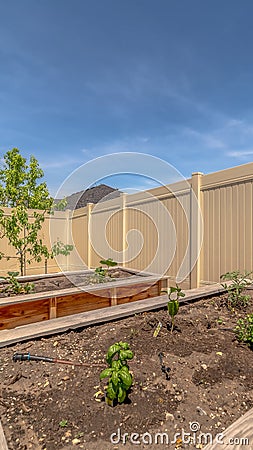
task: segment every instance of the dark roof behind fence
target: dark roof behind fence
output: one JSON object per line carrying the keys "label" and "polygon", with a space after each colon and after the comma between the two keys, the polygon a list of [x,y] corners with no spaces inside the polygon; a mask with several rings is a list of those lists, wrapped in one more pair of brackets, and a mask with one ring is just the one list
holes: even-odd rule
{"label": "dark roof behind fence", "polygon": [[[66,207],[64,209],[68,209],[72,210],[77,209],[84,207],[89,203],[93,203],[95,204],[99,202],[114,198],[119,197],[121,193],[120,191],[104,184],[90,188],[86,190],[71,194],[70,196],[66,197],[67,203]],[[57,204],[57,199],[56,202]]]}

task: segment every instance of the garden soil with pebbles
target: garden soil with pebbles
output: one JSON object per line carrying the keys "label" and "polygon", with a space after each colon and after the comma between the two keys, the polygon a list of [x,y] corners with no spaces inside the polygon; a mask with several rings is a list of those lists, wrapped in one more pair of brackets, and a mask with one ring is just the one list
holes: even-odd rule
{"label": "garden soil with pebbles", "polygon": [[[77,287],[81,288],[82,287],[95,285],[100,284],[107,282],[114,282],[127,278],[133,278],[132,273],[126,271],[118,268],[108,270],[108,274],[106,276],[102,277],[94,273],[90,274],[80,273],[56,276],[51,275],[47,277],[40,276],[36,277],[31,277],[28,283],[32,285],[32,289],[30,293],[38,293],[59,290],[68,289]],[[0,278],[0,297],[7,297],[15,295],[13,292],[9,293],[4,291],[8,283]],[[20,286],[24,286],[28,282],[18,278]]]}
{"label": "garden soil with pebbles", "polygon": [[[0,382],[1,393],[0,402],[1,419],[8,445],[10,450],[65,450],[82,449],[111,450],[136,448],[201,448],[202,444],[197,438],[200,433],[210,432],[214,438],[253,406],[253,353],[248,347],[237,342],[233,329],[239,317],[253,311],[252,297],[247,308],[234,312],[229,311],[225,304],[224,295],[181,306],[175,319],[176,327],[172,334],[166,327],[170,320],[166,309],[136,315],[132,317],[55,336],[22,343],[1,349]],[[105,355],[109,346],[118,341],[128,342],[135,358],[128,363],[134,376],[134,382],[127,402],[112,408],[106,405],[102,394],[94,396],[100,389],[103,393],[107,380],[99,381],[100,370],[106,368]],[[89,363],[87,367],[39,362],[12,362],[12,355],[17,352]],[[170,443],[161,445],[155,443],[155,435],[158,431],[166,433]],[[182,443],[179,438],[183,431],[191,435],[191,444]],[[159,320],[164,324],[157,338],[152,336]],[[163,372],[159,355],[162,351],[163,363],[168,370]],[[125,445],[122,438],[125,432],[129,434]],[[179,433],[176,443],[172,443],[175,433]],[[131,436],[131,433],[139,433],[139,445],[137,436]],[[194,426],[201,429],[194,433]]]}

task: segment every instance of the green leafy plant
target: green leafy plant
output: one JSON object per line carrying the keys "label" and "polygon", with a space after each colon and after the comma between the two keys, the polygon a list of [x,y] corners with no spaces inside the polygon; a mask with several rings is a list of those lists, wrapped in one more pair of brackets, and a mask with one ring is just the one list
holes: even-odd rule
{"label": "green leafy plant", "polygon": [[112,258],[108,258],[107,260],[100,260],[100,264],[108,266],[107,267],[107,271],[108,271],[110,267],[114,267],[117,266],[118,263],[113,260]]}
{"label": "green leafy plant", "polygon": [[253,314],[248,314],[244,319],[242,318],[237,321],[237,325],[234,330],[236,334],[238,340],[245,343],[251,347],[253,350]]}
{"label": "green leafy plant", "polygon": [[114,401],[118,401],[118,403],[123,403],[127,396],[129,390],[132,384],[132,376],[129,371],[129,367],[126,361],[133,358],[133,352],[129,348],[129,344],[124,342],[120,342],[114,344],[109,347],[106,357],[106,361],[109,367],[100,373],[100,380],[109,377],[108,384],[106,390],[106,401],[108,405],[112,406],[114,405]]}
{"label": "green leafy plant", "polygon": [[70,244],[65,244],[61,241],[58,238],[57,241],[53,244],[52,248],[52,252],[53,256],[63,255],[66,256],[70,255],[70,254],[74,247]]}
{"label": "green leafy plant", "polygon": [[12,208],[10,214],[6,215],[3,209],[0,209],[0,238],[7,238],[9,245],[16,250],[16,256],[5,255],[1,252],[0,257],[5,257],[8,259],[11,257],[17,258],[19,262],[21,275],[25,275],[27,265],[33,261],[40,262],[43,256],[47,258],[50,256],[47,247],[43,243],[40,233],[46,214],[50,213],[53,204],[53,200],[50,196],[45,182],[38,183],[44,174],[35,157],[31,155],[29,164],[16,147],[5,153],[4,158],[3,167],[0,171],[0,206]]}
{"label": "green leafy plant", "polygon": [[59,426],[62,428],[69,426],[68,425],[68,421],[66,420],[62,420],[59,422]]}
{"label": "green leafy plant", "polygon": [[237,271],[228,272],[220,276],[220,279],[224,281],[231,281],[231,284],[221,283],[222,287],[228,292],[228,296],[227,303],[229,308],[233,308],[237,307],[238,308],[246,306],[249,302],[250,296],[242,293],[248,286],[252,284],[252,280],[248,279],[252,272],[245,272],[242,274],[239,270],[235,270]]}
{"label": "green leafy plant", "polygon": [[64,199],[60,199],[53,202],[52,207],[51,213],[54,214],[55,211],[64,211],[66,209],[67,203],[68,203],[66,198],[62,198]]}
{"label": "green leafy plant", "polygon": [[104,268],[101,266],[95,268],[95,274],[98,276],[99,282],[103,282],[106,281],[105,279],[107,276],[110,277],[109,268],[111,267],[115,267],[118,263],[112,260],[114,259],[111,258],[106,259],[108,260],[100,260],[100,264],[105,265],[108,267]]}
{"label": "green leafy plant", "polygon": [[25,283],[23,287],[25,295],[26,294],[28,294],[33,292],[34,290],[34,283]]}
{"label": "green leafy plant", "polygon": [[100,277],[105,277],[107,272],[106,269],[105,269],[100,266],[101,267],[97,267],[95,270],[95,273]]}
{"label": "green leafy plant", "polygon": [[224,321],[223,319],[219,317],[219,318],[216,320],[217,324],[221,325],[225,322]]}
{"label": "green leafy plant", "polygon": [[16,295],[24,293],[28,294],[34,290],[34,285],[33,283],[29,283],[21,284],[17,279],[19,272],[13,272],[9,271],[7,276],[5,277],[1,277],[1,279],[3,279],[7,282],[7,286],[5,286],[2,290],[3,293],[13,294]]}
{"label": "green leafy plant", "polygon": [[178,285],[175,286],[177,287],[171,287],[165,290],[162,290],[161,293],[165,293],[168,295],[169,301],[167,305],[169,316],[170,314],[171,320],[171,333],[173,332],[174,326],[175,317],[178,312],[179,308],[179,301],[178,301],[180,297],[184,297],[185,295],[182,291],[182,289],[178,287]]}
{"label": "green leafy plant", "polygon": [[4,155],[4,159],[3,166],[0,170],[0,207],[6,207],[11,208],[10,214],[6,215],[4,210],[0,208],[0,238],[7,238],[9,245],[16,250],[16,256],[10,255],[6,255],[0,251],[0,258],[7,258],[5,259],[16,258],[19,262],[21,276],[26,274],[27,264],[34,262],[41,262],[42,258],[45,258],[45,272],[47,272],[47,263],[48,259],[60,254],[67,255],[74,247],[70,245],[64,244],[59,240],[54,244],[51,252],[43,242],[43,237],[41,233],[43,224],[47,215],[54,214],[54,210],[64,210],[67,204],[67,199],[60,200],[55,203],[49,193],[46,183],[39,181],[43,178],[44,174],[36,158],[31,156],[29,162],[22,156],[17,148],[13,148]]}

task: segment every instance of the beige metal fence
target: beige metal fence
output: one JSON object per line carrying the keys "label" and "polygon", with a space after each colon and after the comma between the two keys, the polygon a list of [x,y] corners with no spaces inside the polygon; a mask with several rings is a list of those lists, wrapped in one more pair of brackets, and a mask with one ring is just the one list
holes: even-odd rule
{"label": "beige metal fence", "polygon": [[[120,197],[103,202],[96,205],[90,204],[85,207],[74,211],[58,212],[52,217],[47,217],[43,227],[42,234],[47,244],[59,238],[63,243],[73,243],[75,248],[68,257],[62,256],[58,259],[48,261],[48,272],[63,270],[77,270],[87,267],[97,267],[101,258],[111,257],[123,265],[140,270],[145,270],[155,273],[166,273],[171,278],[171,283],[180,282],[183,287],[193,287],[218,281],[222,273],[236,269],[249,271],[253,270],[252,246],[253,180],[253,163],[244,165],[206,175],[194,173],[190,179],[170,185],[131,195],[124,194]],[[17,268],[17,262],[15,258],[0,260],[0,273]],[[43,262],[28,267],[27,273],[44,272],[45,266]],[[8,243],[2,238],[1,251],[16,256],[12,249],[8,249]]]}
{"label": "beige metal fence", "polygon": [[[42,239],[44,244],[50,249],[54,242],[58,239],[65,243],[68,238],[69,231],[68,227],[69,223],[68,216],[69,218],[69,211],[64,212],[57,212],[52,216],[46,216],[40,232],[40,236]],[[47,273],[60,271],[60,266],[66,269],[69,263],[68,257],[60,256],[57,261],[54,259],[45,260],[45,259],[38,263],[33,261],[31,264],[27,264],[26,273],[28,275],[49,272]],[[17,252],[14,248],[9,245],[6,238],[2,238],[0,242],[0,250],[4,253],[5,257],[0,260],[0,275],[6,275],[8,271],[20,271]],[[55,226],[53,227],[57,229],[57,236],[52,236],[50,240],[50,224],[51,220],[54,221]],[[10,215],[11,209],[7,208],[2,208],[6,215]],[[29,220],[33,221],[33,212],[29,211]]]}

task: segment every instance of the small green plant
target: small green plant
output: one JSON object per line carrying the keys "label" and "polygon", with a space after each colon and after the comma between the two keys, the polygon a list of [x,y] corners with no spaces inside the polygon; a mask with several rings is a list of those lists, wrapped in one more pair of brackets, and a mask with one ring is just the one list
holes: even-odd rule
{"label": "small green plant", "polygon": [[27,294],[32,293],[34,290],[34,283],[26,283],[25,285],[24,283],[23,290],[24,288],[24,293]]}
{"label": "small green plant", "polygon": [[114,344],[109,347],[106,357],[106,361],[109,367],[100,373],[100,380],[108,377],[109,379],[108,384],[106,390],[106,403],[110,406],[114,406],[114,401],[118,401],[118,403],[123,403],[125,400],[129,390],[132,384],[132,376],[129,371],[129,367],[126,361],[133,358],[133,352],[129,348],[129,344],[124,342],[120,342]]}
{"label": "small green plant", "polygon": [[95,270],[95,273],[100,277],[105,277],[107,272],[106,273],[106,269],[105,269],[100,266],[101,267],[97,267]]}
{"label": "small green plant", "polygon": [[104,268],[101,266],[100,266],[95,269],[95,273],[98,277],[99,282],[104,282],[106,277],[110,277],[109,268],[111,267],[115,267],[118,263],[112,260],[114,259],[111,258],[106,259],[108,260],[100,260],[100,264],[105,265],[108,267]]}
{"label": "small green plant", "polygon": [[107,271],[108,271],[110,267],[114,267],[117,266],[118,263],[112,260],[114,259],[111,258],[106,259],[108,260],[100,260],[100,264],[108,266],[107,267]]}
{"label": "small green plant", "polygon": [[175,287],[171,287],[165,290],[161,291],[161,293],[165,293],[168,295],[169,301],[167,305],[169,316],[170,314],[171,320],[171,333],[173,332],[174,326],[175,315],[178,313],[179,307],[179,301],[178,301],[180,297],[184,297],[185,295],[182,291],[182,289],[178,287],[177,283]]}
{"label": "small green plant", "polygon": [[84,436],[85,433],[83,432],[79,432],[75,435],[75,439],[76,437],[77,439]]}
{"label": "small green plant", "polygon": [[23,285],[17,280],[17,278],[19,274],[19,272],[15,272],[7,271],[8,275],[5,277],[0,277],[3,279],[8,283],[2,290],[3,293],[8,293],[9,295],[13,294],[16,295],[24,293],[28,294],[34,290],[34,284],[32,283],[27,283]]}
{"label": "small green plant", "polygon": [[66,420],[62,420],[59,422],[59,426],[62,428],[69,426],[68,425],[68,421]]}
{"label": "small green plant", "polygon": [[57,241],[53,244],[52,249],[52,255],[55,256],[61,255],[68,256],[73,249],[74,248],[73,245],[69,244],[65,244],[61,241],[58,238]]}
{"label": "small green plant", "polygon": [[234,330],[236,334],[238,340],[245,343],[251,347],[253,350],[253,314],[248,314],[244,319],[242,318],[237,321],[237,325]]}
{"label": "small green plant", "polygon": [[217,324],[222,325],[224,323],[223,319],[219,317],[216,321],[217,321]]}
{"label": "small green plant", "polygon": [[1,292],[9,293],[18,294],[22,292],[23,290],[22,286],[17,279],[17,277],[19,274],[19,272],[15,272],[7,271],[8,275],[5,277],[0,277],[3,279],[9,284],[1,290],[3,291]]}
{"label": "small green plant", "polygon": [[228,297],[227,304],[230,309],[237,307],[238,308],[246,306],[249,302],[250,296],[242,293],[248,286],[252,284],[252,280],[248,279],[252,272],[244,272],[244,274],[240,273],[238,269],[236,271],[228,272],[220,276],[220,279],[224,281],[230,281],[233,283],[229,284],[225,283],[221,283],[222,287],[228,292]]}

